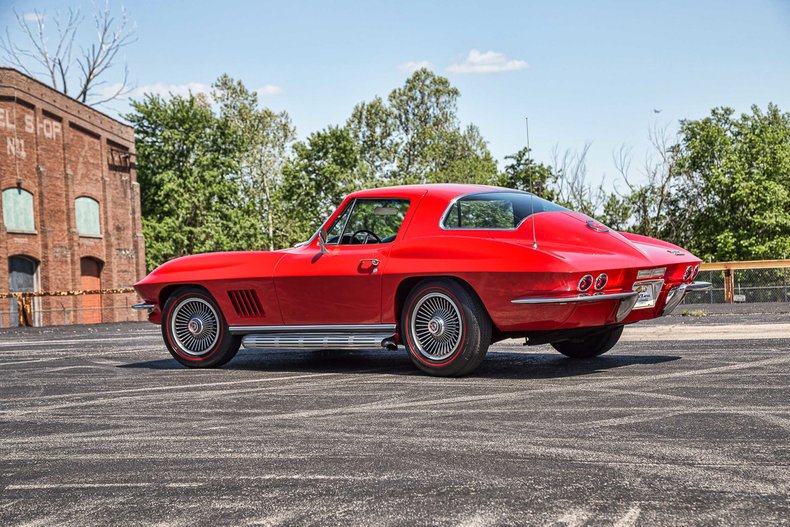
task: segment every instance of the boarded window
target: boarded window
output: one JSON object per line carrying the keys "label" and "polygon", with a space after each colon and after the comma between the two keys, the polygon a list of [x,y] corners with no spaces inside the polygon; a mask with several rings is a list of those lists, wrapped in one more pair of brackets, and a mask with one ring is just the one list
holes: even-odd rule
{"label": "boarded window", "polygon": [[[101,289],[101,262],[93,258],[85,257],[80,260],[81,277],[80,278],[80,289],[85,290],[97,290]],[[78,297],[80,302],[79,323],[84,324],[102,323],[102,296],[97,294],[95,295],[82,295]]]}
{"label": "boarded window", "polygon": [[[9,291],[14,292],[34,292],[37,288],[37,277],[38,263],[34,260],[30,258],[22,256],[13,256],[8,259],[9,283]],[[18,325],[19,315],[18,311],[19,307],[16,299],[9,299],[10,306],[9,317],[10,326],[14,327]],[[29,313],[32,317],[29,321],[35,325],[40,325],[36,311],[37,303],[34,299],[32,303],[33,312]]]}
{"label": "boarded window", "polygon": [[99,203],[95,200],[88,197],[80,197],[75,200],[75,209],[77,232],[82,236],[101,236],[100,218],[99,209]]}
{"label": "boarded window", "polygon": [[24,232],[35,232],[33,197],[31,193],[19,188],[11,188],[3,191],[2,195],[3,211],[3,221],[5,226],[8,231]]}

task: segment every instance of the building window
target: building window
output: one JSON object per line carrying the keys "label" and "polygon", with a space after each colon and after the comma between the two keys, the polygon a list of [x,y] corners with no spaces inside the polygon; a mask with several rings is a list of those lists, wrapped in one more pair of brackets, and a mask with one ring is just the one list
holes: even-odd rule
{"label": "building window", "polygon": [[35,228],[33,198],[32,194],[20,188],[10,188],[2,191],[3,217],[3,221],[7,231],[14,232],[35,232]]}
{"label": "building window", "polygon": [[[9,291],[14,292],[33,292],[39,290],[39,263],[33,258],[21,255],[10,256],[8,260]],[[35,326],[41,325],[40,308],[40,298],[33,298],[28,304],[30,311],[23,313],[23,318],[27,318],[28,323]],[[18,301],[13,298],[9,300],[9,326],[14,327],[18,325],[19,317],[19,308]]]}
{"label": "building window", "polygon": [[87,197],[80,197],[75,200],[75,213],[77,230],[80,236],[100,237],[101,233],[99,207],[99,203],[94,199]]}

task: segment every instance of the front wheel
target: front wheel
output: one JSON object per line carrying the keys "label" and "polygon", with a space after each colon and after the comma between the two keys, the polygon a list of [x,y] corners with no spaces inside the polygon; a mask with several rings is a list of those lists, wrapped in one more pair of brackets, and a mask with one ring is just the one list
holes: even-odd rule
{"label": "front wheel", "polygon": [[162,331],[165,343],[172,356],[183,365],[193,368],[207,368],[220,366],[231,360],[238,351],[241,341],[240,337],[231,335],[222,313],[212,296],[202,289],[194,287],[182,287],[173,293],[165,303],[163,310]]}
{"label": "front wheel", "polygon": [[607,328],[598,333],[581,338],[571,339],[558,342],[552,342],[551,345],[559,352],[571,358],[579,359],[590,358],[601,355],[611,349],[618,341],[623,331],[623,326],[614,326],[616,327]]}
{"label": "front wheel", "polygon": [[401,316],[401,336],[414,364],[423,371],[436,376],[458,376],[468,374],[478,367],[484,358],[491,340],[491,322],[482,304],[471,292],[455,281],[444,279],[421,281],[406,298]]}

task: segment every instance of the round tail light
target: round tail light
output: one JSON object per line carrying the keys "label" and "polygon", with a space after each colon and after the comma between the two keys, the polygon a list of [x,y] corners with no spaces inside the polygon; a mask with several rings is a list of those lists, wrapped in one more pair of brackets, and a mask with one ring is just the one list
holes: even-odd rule
{"label": "round tail light", "polygon": [[694,270],[693,266],[689,265],[686,269],[683,275],[683,280],[686,281],[690,280],[693,276]]}
{"label": "round tail light", "polygon": [[593,276],[588,274],[583,276],[579,281],[578,286],[578,290],[583,292],[589,290],[593,283]]}
{"label": "round tail light", "polygon": [[601,273],[596,279],[594,284],[595,290],[599,291],[603,289],[606,285],[608,281],[608,275],[605,273]]}
{"label": "round tail light", "polygon": [[693,274],[692,277],[694,279],[696,278],[700,270],[700,264],[697,264],[694,268]]}

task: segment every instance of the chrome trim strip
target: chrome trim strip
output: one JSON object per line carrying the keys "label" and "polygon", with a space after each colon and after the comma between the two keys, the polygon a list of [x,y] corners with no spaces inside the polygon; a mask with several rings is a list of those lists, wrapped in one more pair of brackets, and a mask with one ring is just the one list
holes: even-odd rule
{"label": "chrome trim strip", "polygon": [[143,303],[136,303],[131,306],[132,309],[139,310],[151,310],[155,309],[156,305],[155,304]]}
{"label": "chrome trim strip", "polygon": [[269,326],[229,326],[230,333],[235,334],[272,333],[335,333],[339,332],[352,333],[390,332],[390,336],[397,329],[395,324],[351,324],[347,325],[291,325]]}
{"label": "chrome trim strip", "polygon": [[629,292],[613,293],[592,295],[572,297],[555,298],[537,297],[530,297],[511,300],[511,303],[518,304],[557,304],[580,303],[585,303],[627,299],[635,297],[639,294],[633,290]]}
{"label": "chrome trim strip", "polygon": [[346,228],[353,214],[356,205],[358,200],[357,198],[354,198],[349,206],[349,211],[348,215],[345,219],[344,223],[337,241],[336,245],[340,246],[344,236]]}
{"label": "chrome trim strip", "polygon": [[685,285],[686,291],[693,291],[704,290],[708,289],[712,287],[712,283],[708,282],[698,282],[696,281]]}
{"label": "chrome trim strip", "polygon": [[374,349],[385,347],[384,342],[392,338],[392,332],[364,332],[340,333],[312,333],[280,333],[248,334],[243,337],[242,344],[245,348],[256,349],[338,349],[355,350]]}

